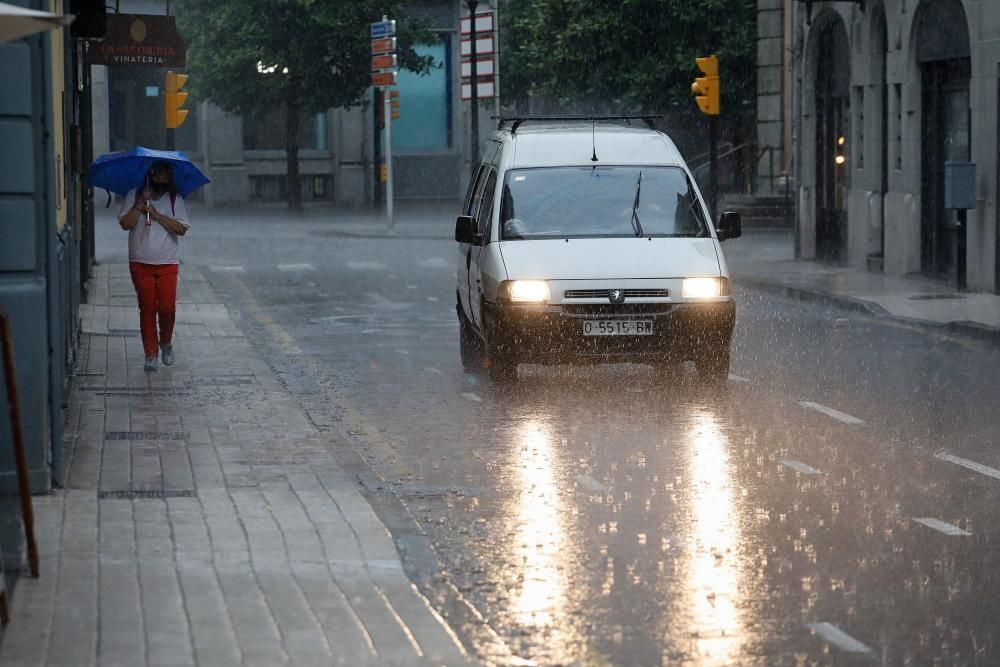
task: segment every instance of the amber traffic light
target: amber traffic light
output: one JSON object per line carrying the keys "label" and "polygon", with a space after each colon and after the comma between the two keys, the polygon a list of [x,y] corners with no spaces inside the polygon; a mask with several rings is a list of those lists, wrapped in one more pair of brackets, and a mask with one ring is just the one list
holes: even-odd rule
{"label": "amber traffic light", "polygon": [[188,75],[168,71],[166,74],[165,85],[164,108],[165,128],[170,129],[175,129],[184,123],[190,111],[182,108],[189,94],[180,90],[186,83],[188,79]]}
{"label": "amber traffic light", "polygon": [[391,116],[392,120],[396,120],[400,118],[400,110],[399,91],[394,89],[389,91],[390,97]]}
{"label": "amber traffic light", "polygon": [[720,88],[718,72],[718,58],[714,56],[696,58],[696,64],[705,76],[696,78],[691,87],[692,92],[696,95],[696,101],[703,114],[710,115],[720,115]]}

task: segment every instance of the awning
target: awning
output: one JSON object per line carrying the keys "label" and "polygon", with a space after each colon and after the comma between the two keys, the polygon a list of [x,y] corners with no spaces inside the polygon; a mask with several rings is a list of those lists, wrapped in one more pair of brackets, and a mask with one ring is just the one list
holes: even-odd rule
{"label": "awning", "polygon": [[75,16],[56,14],[35,10],[0,2],[0,43],[13,41],[36,33],[70,25]]}

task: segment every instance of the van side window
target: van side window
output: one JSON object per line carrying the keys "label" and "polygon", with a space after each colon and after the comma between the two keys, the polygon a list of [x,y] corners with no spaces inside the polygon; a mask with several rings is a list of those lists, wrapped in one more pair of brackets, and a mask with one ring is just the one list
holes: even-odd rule
{"label": "van side window", "polygon": [[489,243],[490,224],[492,220],[492,212],[497,180],[497,171],[490,167],[477,216],[478,226],[479,233],[484,236],[484,244]]}
{"label": "van side window", "polygon": [[476,169],[473,176],[470,180],[463,204],[462,211],[462,215],[474,215],[473,205],[475,201],[475,195],[480,187],[483,175],[486,170],[486,166],[480,163]]}

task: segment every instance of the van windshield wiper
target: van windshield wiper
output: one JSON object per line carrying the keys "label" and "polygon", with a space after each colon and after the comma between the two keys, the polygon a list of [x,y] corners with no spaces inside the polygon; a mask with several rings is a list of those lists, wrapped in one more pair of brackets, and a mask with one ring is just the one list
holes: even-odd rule
{"label": "van windshield wiper", "polygon": [[639,205],[641,190],[642,172],[640,171],[638,176],[637,185],[634,202],[631,215],[631,222],[636,231],[636,236],[639,237],[643,236],[643,229],[640,222],[637,210]]}

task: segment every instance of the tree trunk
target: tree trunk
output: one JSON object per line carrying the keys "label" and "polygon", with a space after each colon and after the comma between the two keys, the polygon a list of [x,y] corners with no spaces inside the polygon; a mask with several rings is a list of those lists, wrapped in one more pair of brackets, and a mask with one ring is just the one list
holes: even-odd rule
{"label": "tree trunk", "polygon": [[286,125],[287,187],[288,207],[290,211],[302,211],[302,205],[301,182],[299,168],[299,140],[301,117],[300,106],[297,99],[289,99],[286,108]]}

